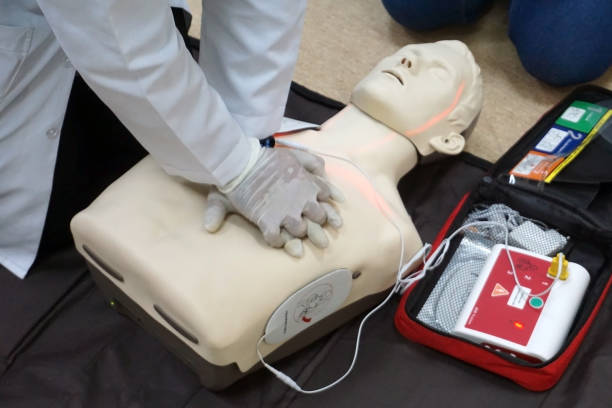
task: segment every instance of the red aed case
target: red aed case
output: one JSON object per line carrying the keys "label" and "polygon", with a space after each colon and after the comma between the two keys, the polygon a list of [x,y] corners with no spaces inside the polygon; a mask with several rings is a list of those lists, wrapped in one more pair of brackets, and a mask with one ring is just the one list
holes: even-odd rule
{"label": "red aed case", "polygon": [[[533,302],[516,288],[516,283],[503,256],[506,246],[495,247],[460,315],[455,328],[450,333],[441,331],[420,320],[418,316],[457,248],[459,243],[452,244],[442,263],[404,293],[395,316],[396,329],[406,338],[507,378],[530,390],[543,391],[553,387],[560,379],[592,325],[612,284],[612,201],[609,193],[612,189],[612,141],[612,124],[608,123],[595,127],[588,143],[581,147],[581,154],[572,156],[572,161],[549,182],[513,175],[513,170],[538,144],[567,112],[579,105],[590,106],[594,104],[609,112],[612,107],[612,92],[600,87],[588,85],[578,88],[543,116],[493,167],[489,174],[483,178],[475,190],[467,192],[450,215],[435,241],[434,247],[463,224],[467,216],[475,207],[497,203],[505,204],[525,217],[541,221],[570,239],[563,251],[571,266],[568,280],[574,278],[573,285],[559,285]],[[544,291],[552,281],[541,273],[550,266],[550,257],[526,256],[519,248],[516,268],[519,282],[534,294]]]}

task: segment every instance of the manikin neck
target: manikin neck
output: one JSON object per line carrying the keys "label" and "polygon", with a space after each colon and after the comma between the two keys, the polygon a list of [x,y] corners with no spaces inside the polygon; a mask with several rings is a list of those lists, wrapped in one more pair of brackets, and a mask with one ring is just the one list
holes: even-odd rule
{"label": "manikin neck", "polygon": [[344,109],[324,123],[321,130],[325,135],[324,139],[328,147],[343,153],[353,161],[369,172],[386,174],[392,176],[396,184],[400,178],[414,168],[417,163],[418,157],[417,151],[413,144],[405,137],[369,116],[354,105],[349,104]]}

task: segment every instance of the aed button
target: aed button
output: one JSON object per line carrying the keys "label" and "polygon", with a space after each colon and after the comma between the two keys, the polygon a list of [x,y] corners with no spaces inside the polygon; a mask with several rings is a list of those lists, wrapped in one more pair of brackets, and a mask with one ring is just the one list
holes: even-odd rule
{"label": "aed button", "polygon": [[538,297],[532,297],[529,301],[530,306],[535,309],[539,309],[543,307],[544,303],[542,299]]}

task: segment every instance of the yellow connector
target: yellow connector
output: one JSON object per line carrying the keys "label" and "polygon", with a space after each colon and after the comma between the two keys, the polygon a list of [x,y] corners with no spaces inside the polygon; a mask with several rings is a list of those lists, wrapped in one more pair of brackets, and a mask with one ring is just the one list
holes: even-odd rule
{"label": "yellow connector", "polygon": [[563,253],[558,253],[552,260],[551,264],[548,270],[547,275],[552,278],[556,278],[558,276],[560,280],[566,280],[569,274],[568,269],[568,262],[565,257]]}

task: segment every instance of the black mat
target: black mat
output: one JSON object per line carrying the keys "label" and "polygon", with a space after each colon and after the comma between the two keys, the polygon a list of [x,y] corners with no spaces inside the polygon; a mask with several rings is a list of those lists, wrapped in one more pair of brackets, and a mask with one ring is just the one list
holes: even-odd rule
{"label": "black mat", "polygon": [[[86,271],[85,265],[73,248],[50,249],[26,280],[21,281],[0,268],[0,407],[319,407],[395,407],[399,406],[448,407],[612,407],[612,392],[607,382],[612,376],[612,300],[607,300],[586,339],[560,383],[548,393],[528,392],[509,381],[405,340],[393,327],[393,318],[398,299],[394,300],[370,319],[363,334],[359,357],[353,372],[345,381],[327,392],[311,396],[298,395],[265,371],[260,371],[240,381],[223,392],[213,393],[201,387],[193,373],[135,324],[115,312],[103,298]],[[487,163],[466,154],[437,163],[418,167],[399,183],[404,202],[424,240],[431,241],[456,203],[486,173]],[[334,380],[350,365],[359,318],[280,363],[278,367],[292,376],[306,389],[318,388]],[[341,105],[294,84],[286,112],[294,118],[320,123],[337,111]]]}

